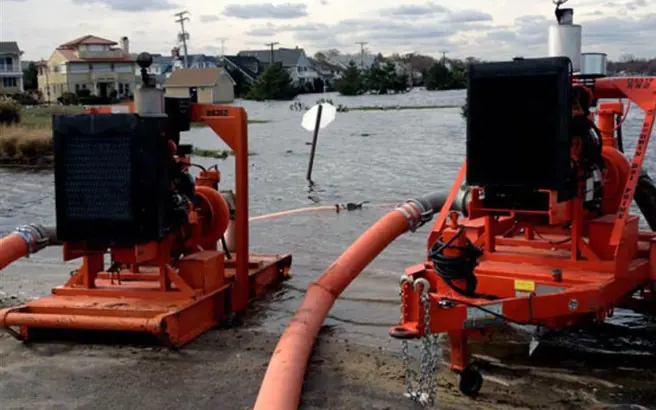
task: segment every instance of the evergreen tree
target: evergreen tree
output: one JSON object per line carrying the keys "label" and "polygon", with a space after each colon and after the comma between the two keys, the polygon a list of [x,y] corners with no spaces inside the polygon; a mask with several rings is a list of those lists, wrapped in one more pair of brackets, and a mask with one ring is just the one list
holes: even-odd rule
{"label": "evergreen tree", "polygon": [[265,69],[265,71],[260,75],[247,93],[246,98],[259,101],[270,100],[293,100],[299,93],[298,89],[293,85],[293,81],[290,75],[280,62],[276,62]]}
{"label": "evergreen tree", "polygon": [[342,78],[337,81],[336,88],[340,94],[349,96],[356,95],[360,94],[362,90],[362,79],[359,71],[356,65],[353,61],[350,61],[348,68],[346,69]]}

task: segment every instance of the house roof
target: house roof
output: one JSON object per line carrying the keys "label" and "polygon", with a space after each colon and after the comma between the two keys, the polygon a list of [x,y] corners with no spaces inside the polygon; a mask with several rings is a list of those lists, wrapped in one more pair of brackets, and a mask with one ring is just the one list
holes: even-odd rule
{"label": "house roof", "polygon": [[116,57],[109,57],[87,58],[80,58],[75,50],[69,49],[57,49],[68,62],[86,62],[90,63],[95,62],[133,62],[134,60],[131,55],[127,53],[120,49],[114,49],[121,52],[121,55]]}
{"label": "house roof", "polygon": [[226,75],[230,78],[228,73],[223,68],[191,68],[187,69],[180,69],[173,71],[165,83],[165,87],[186,87],[209,86],[213,86],[217,84],[222,75]]}
{"label": "house roof", "polygon": [[[252,80],[256,79],[262,71],[262,62],[255,57],[251,56],[225,56],[225,55],[221,57],[230,65],[240,70]],[[253,71],[252,67],[257,67],[259,68],[258,72]]]}
{"label": "house roof", "polygon": [[18,42],[12,41],[3,42],[5,41],[1,42],[0,43],[0,53],[7,54],[20,54],[20,50],[17,43]]}
{"label": "house roof", "polygon": [[119,44],[114,41],[105,39],[94,35],[89,34],[75,39],[63,44],[58,47],[58,49],[67,48],[75,48],[80,45],[109,45],[111,46]]}
{"label": "house roof", "polygon": [[372,66],[376,63],[377,59],[376,55],[369,54],[359,55],[351,55],[346,54],[342,55],[339,55],[328,58],[328,62],[332,64],[339,65],[347,68],[352,60],[358,68],[367,68]]}
{"label": "house roof", "polygon": [[329,62],[308,57],[309,60],[311,64],[315,67],[321,67],[325,69],[337,71],[344,71],[344,69],[341,65],[333,64]]}
{"label": "house roof", "polygon": [[[304,50],[300,48],[291,49],[287,48],[279,48],[278,50],[274,50],[274,62],[282,62],[284,67],[296,66],[301,56],[305,54]],[[271,50],[244,50],[239,52],[237,56],[242,57],[256,57],[261,63],[269,64],[271,59]]]}

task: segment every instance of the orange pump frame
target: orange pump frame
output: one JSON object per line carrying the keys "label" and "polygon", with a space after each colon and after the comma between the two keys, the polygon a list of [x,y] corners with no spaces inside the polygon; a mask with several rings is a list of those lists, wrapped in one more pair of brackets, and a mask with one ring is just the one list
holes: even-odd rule
{"label": "orange pump frame", "polygon": [[[608,192],[603,199],[604,216],[594,219],[585,212],[580,197],[560,204],[552,199],[550,209],[544,213],[553,223],[534,223],[526,211],[508,209],[505,217],[495,217],[479,200],[480,189],[473,187],[466,217],[450,212],[466,175],[466,162],[462,165],[449,196],[428,237],[428,250],[440,236],[445,242],[460,229],[464,229],[464,236],[484,251],[474,272],[478,282],[476,293],[498,296],[496,300],[463,297],[452,290],[434,270],[430,260],[406,269],[401,282],[402,319],[399,325],[390,329],[390,335],[399,338],[419,338],[427,332],[448,334],[451,348],[451,368],[458,373],[464,372],[470,364],[470,354],[467,344],[469,338],[487,336],[491,329],[511,322],[557,328],[572,326],[591,320],[601,320],[613,314],[613,308],[622,307],[656,309],[656,232],[639,230],[638,217],[629,213],[656,117],[656,78],[650,77],[597,79],[591,91],[595,99],[627,99],[646,112],[634,155],[631,162],[617,149],[615,115],[623,112],[623,104],[619,102],[602,102],[596,111],[597,123],[603,137],[604,149],[603,155],[608,169],[604,187]],[[430,311],[430,329],[425,328],[425,310],[419,298],[428,292]],[[642,300],[631,298],[636,291],[641,291]],[[565,229],[562,222],[572,223]]]}
{"label": "orange pump frame", "polygon": [[[196,192],[200,198],[200,207],[189,211],[189,226],[183,227],[188,233],[182,245],[175,233],[164,240],[124,249],[110,249],[113,261],[128,265],[130,269],[118,272],[104,270],[104,249],[93,249],[84,244],[63,244],[64,261],[82,257],[82,264],[64,285],[54,288],[51,296],[0,311],[0,326],[20,340],[28,340],[32,328],[49,328],[152,333],[167,345],[175,347],[184,345],[232,314],[246,310],[250,299],[261,295],[266,287],[288,278],[292,260],[291,255],[262,255],[249,253],[248,178],[248,131],[247,114],[243,108],[211,104],[191,104],[191,122],[205,123],[235,152],[235,248],[229,257],[217,249],[217,240],[222,237],[229,223],[230,213],[226,201],[217,189],[220,177],[218,169],[203,170],[196,179]],[[88,108],[87,112],[99,115],[118,112],[135,112],[132,104]],[[177,262],[170,259],[171,248],[181,246],[193,250]],[[180,157],[179,161],[188,163],[188,158]]]}

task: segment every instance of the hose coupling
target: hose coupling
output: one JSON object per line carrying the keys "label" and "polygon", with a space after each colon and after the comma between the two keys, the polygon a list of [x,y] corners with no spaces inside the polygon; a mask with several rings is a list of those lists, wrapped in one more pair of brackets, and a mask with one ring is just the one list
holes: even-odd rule
{"label": "hose coupling", "polygon": [[28,251],[28,255],[33,254],[43,249],[49,245],[51,239],[46,230],[43,226],[36,224],[21,225],[15,229],[15,233],[21,236],[27,245]]}

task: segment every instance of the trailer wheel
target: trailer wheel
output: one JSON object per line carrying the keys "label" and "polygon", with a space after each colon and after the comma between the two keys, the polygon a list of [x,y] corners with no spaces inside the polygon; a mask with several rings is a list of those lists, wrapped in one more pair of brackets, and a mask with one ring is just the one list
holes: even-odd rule
{"label": "trailer wheel", "polygon": [[459,389],[463,394],[467,396],[472,397],[476,396],[479,392],[482,386],[483,382],[483,378],[479,370],[472,366],[468,366],[464,371],[458,374],[458,385]]}

